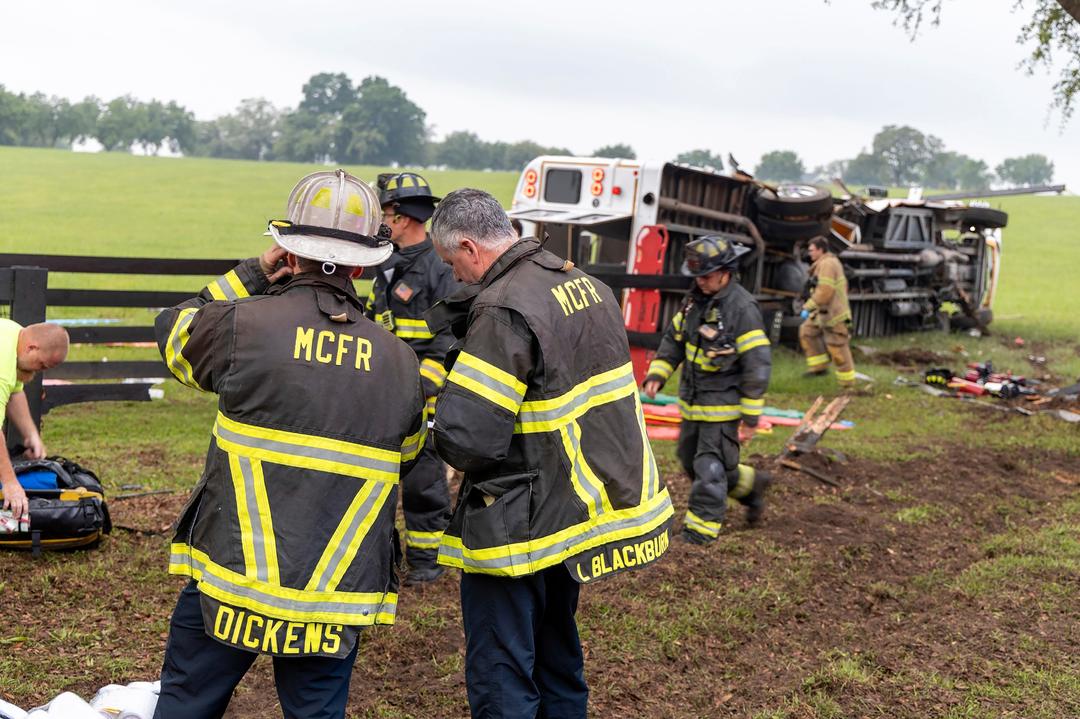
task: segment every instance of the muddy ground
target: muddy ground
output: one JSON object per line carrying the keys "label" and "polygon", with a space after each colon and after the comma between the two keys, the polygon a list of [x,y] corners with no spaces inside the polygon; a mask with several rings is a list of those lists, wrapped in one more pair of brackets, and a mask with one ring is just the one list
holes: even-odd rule
{"label": "muddy ground", "polygon": [[[699,548],[674,541],[667,557],[651,569],[619,576],[583,590],[579,615],[594,717],[661,717],[990,716],[1080,716],[1080,693],[1045,693],[1046,715],[1027,696],[1008,692],[1007,672],[1018,667],[1080,670],[1079,573],[1074,565],[1022,564],[1015,577],[980,585],[981,568],[995,557],[994,541],[1052,527],[1063,501],[1080,498],[1080,470],[1072,458],[1053,455],[1015,457],[972,450],[948,450],[942,458],[881,466],[855,458],[843,465],[815,464],[839,482],[837,489],[788,470],[778,471],[765,522],[751,531],[737,508],[717,545]],[[104,682],[152,679],[161,664],[167,618],[182,581],[164,575],[168,526],[185,497],[158,495],[113,502],[113,518],[119,528],[99,551],[40,559],[4,558],[0,615],[4,628],[0,669],[40,670],[40,679],[8,686],[2,697],[26,707],[48,699],[35,693],[58,684],[88,697]],[[456,575],[450,572],[432,586],[401,591],[398,625],[365,633],[352,684],[350,717],[467,717]],[[227,716],[248,719],[279,716],[269,661],[261,657],[238,690]],[[681,517],[689,485],[681,473],[666,477]],[[1037,588],[1054,586],[1066,602]],[[954,713],[973,703],[981,713]],[[1002,691],[974,691],[981,687],[1003,685]]]}

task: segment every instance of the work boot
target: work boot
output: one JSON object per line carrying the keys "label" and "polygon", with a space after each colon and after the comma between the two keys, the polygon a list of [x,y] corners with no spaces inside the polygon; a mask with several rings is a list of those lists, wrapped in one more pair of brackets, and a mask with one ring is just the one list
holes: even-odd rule
{"label": "work boot", "polygon": [[403,586],[414,586],[422,584],[434,582],[444,573],[445,569],[439,565],[425,565],[421,566],[410,566],[403,581]]}
{"label": "work boot", "polygon": [[757,525],[760,521],[763,514],[765,503],[765,495],[772,482],[772,477],[770,473],[758,469],[755,474],[754,486],[747,505],[747,511],[746,515],[747,523],[751,526]]}
{"label": "work boot", "polygon": [[695,545],[708,545],[712,540],[704,535],[689,529],[684,529],[681,536],[684,542]]}

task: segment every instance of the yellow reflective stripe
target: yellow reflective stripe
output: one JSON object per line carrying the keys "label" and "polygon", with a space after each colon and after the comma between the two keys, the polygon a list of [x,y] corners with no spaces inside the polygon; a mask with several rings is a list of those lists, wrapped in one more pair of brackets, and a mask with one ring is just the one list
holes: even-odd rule
{"label": "yellow reflective stripe", "polygon": [[740,400],[741,414],[749,416],[760,416],[763,412],[764,405],[765,401],[764,398],[754,399],[743,397]]}
{"label": "yellow reflective stripe", "polygon": [[652,446],[647,434],[647,429],[642,409],[640,395],[635,393],[634,397],[636,414],[643,447],[643,469],[644,475],[642,485],[641,502],[644,503],[655,495],[659,490],[659,473],[652,450]]}
{"label": "yellow reflective stripe", "polygon": [[763,330],[756,329],[748,332],[736,338],[736,346],[737,352],[741,354],[757,347],[770,345],[769,341]]}
{"label": "yellow reflective stripe", "polygon": [[394,317],[395,328],[394,333],[399,337],[405,339],[429,339],[435,337],[430,331],[425,320],[399,317]]}
{"label": "yellow reflective stripe", "polygon": [[646,375],[655,375],[659,376],[664,380],[668,379],[675,369],[669,362],[663,360],[655,359],[650,363]]}
{"label": "yellow reflective stripe", "polygon": [[570,479],[575,492],[586,507],[591,518],[612,510],[605,486],[588,465],[580,448],[581,438],[581,430],[576,421],[559,428],[565,452],[570,463]]}
{"label": "yellow reflective stripe", "polygon": [[248,498],[242,471],[239,464],[240,459],[238,455],[228,452],[228,459],[235,497],[245,570],[245,576],[252,578],[257,578],[257,561],[255,553]]}
{"label": "yellow reflective stripe", "polygon": [[680,399],[678,403],[682,418],[691,421],[716,422],[735,420],[739,419],[742,413],[740,405],[692,405]]}
{"label": "yellow reflective stripe", "polygon": [[683,328],[684,320],[684,312],[679,312],[674,315],[672,322],[673,327],[677,332]]}
{"label": "yellow reflective stripe", "polygon": [[454,383],[507,410],[516,415],[526,391],[526,385],[511,374],[469,353],[461,352],[447,378],[447,382]]}
{"label": "yellow reflective stripe", "polygon": [[335,591],[340,583],[347,570],[351,567],[364,540],[369,534],[372,526],[376,522],[392,492],[391,486],[380,483],[368,483],[373,489],[364,499],[360,499],[363,489],[357,495],[339,526],[338,530],[347,527],[343,533],[335,532],[327,548],[334,548],[335,556],[330,565],[334,568],[327,582],[322,586],[316,588],[321,591]]}
{"label": "yellow reflective stripe", "polygon": [[821,354],[819,355],[807,356],[806,361],[807,365],[812,368],[823,365],[828,364],[829,360],[829,354]]}
{"label": "yellow reflective stripe", "polygon": [[514,433],[527,433],[555,431],[580,417],[593,408],[631,396],[637,396],[637,385],[633,375],[633,368],[631,362],[621,366],[593,376],[558,397],[542,400],[530,400],[521,404]]}
{"label": "yellow reflective stripe", "polygon": [[433,417],[436,409],[437,401],[437,397],[433,396],[428,398],[425,404],[425,416],[428,420]]}
{"label": "yellow reflective stripe", "polygon": [[422,449],[426,439],[427,429],[427,425],[426,421],[422,421],[421,426],[417,433],[408,436],[403,442],[401,452],[401,461],[404,462],[410,461],[416,458]]}
{"label": "yellow reflective stripe", "polygon": [[259,512],[259,519],[264,546],[263,546],[268,582],[280,584],[280,574],[272,516],[261,462],[254,459],[251,463],[253,475],[256,502]]}
{"label": "yellow reflective stripe", "polygon": [[180,311],[167,339],[165,346],[165,361],[170,370],[183,384],[196,389],[202,389],[193,377],[193,369],[188,361],[182,354],[182,350],[190,338],[190,325],[194,318],[198,308],[186,308]]}
{"label": "yellow reflective stripe", "polygon": [[413,530],[406,530],[406,546],[422,549],[437,549],[440,543],[444,533],[442,531],[432,532],[425,532]]}
{"label": "yellow reflective stripe", "polygon": [[856,374],[855,370],[843,371],[837,369],[836,372],[837,379],[841,381],[852,381],[856,378]]}
{"label": "yellow reflective stripe", "polygon": [[712,522],[702,519],[691,511],[687,510],[685,521],[685,526],[703,535],[714,538],[718,537],[722,526],[720,522]]}
{"label": "yellow reflective stripe", "polygon": [[439,362],[431,359],[424,359],[420,364],[420,375],[434,384],[436,388],[441,387],[445,381],[447,375],[446,371]]}
{"label": "yellow reflective stripe", "polygon": [[524,576],[554,565],[590,549],[612,542],[643,537],[661,527],[674,513],[668,492],[665,488],[648,502],[634,507],[612,511],[544,537],[504,546],[481,549],[465,548],[459,536],[444,535],[439,552],[439,563],[469,571],[508,576]]}
{"label": "yellow reflective stripe", "polygon": [[219,412],[213,432],[219,446],[225,451],[252,458],[289,466],[341,474],[358,478],[397,483],[401,452],[319,436],[266,428],[239,422],[231,419]]}
{"label": "yellow reflective stripe", "polygon": [[742,498],[748,496],[753,490],[756,473],[755,469],[747,465],[738,464],[738,479],[735,487],[729,493],[729,498]]}
{"label": "yellow reflective stripe", "polygon": [[276,618],[304,622],[333,623],[352,625],[392,624],[396,613],[397,593],[370,593],[330,591],[318,592],[290,588],[257,581],[213,562],[205,552],[183,543],[173,543],[170,548],[169,573],[189,577],[197,581],[201,592],[219,601]]}
{"label": "yellow reflective stripe", "polygon": [[230,288],[237,299],[249,297],[250,295],[243,283],[240,279],[235,270],[231,270],[225,274],[223,278]]}
{"label": "yellow reflective stripe", "polygon": [[228,299],[224,292],[219,285],[218,280],[215,280],[207,285],[206,289],[214,300],[225,301]]}
{"label": "yellow reflective stripe", "polygon": [[225,301],[230,301],[248,297],[250,294],[237,274],[235,270],[231,270],[224,275],[214,280],[208,284],[206,288],[214,300]]}
{"label": "yellow reflective stripe", "polygon": [[703,371],[708,372],[714,372],[719,371],[720,367],[712,364],[712,358],[708,357],[704,350],[695,344],[687,342],[685,346],[685,353],[692,363],[697,366]]}

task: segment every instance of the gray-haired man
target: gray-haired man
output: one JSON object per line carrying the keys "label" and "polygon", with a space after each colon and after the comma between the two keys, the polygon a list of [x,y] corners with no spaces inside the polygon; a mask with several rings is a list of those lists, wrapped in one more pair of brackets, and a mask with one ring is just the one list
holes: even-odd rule
{"label": "gray-haired man", "polygon": [[461,345],[437,405],[432,429],[437,450],[448,464],[465,472],[455,512],[440,544],[439,563],[463,569],[461,595],[466,642],[466,682],[473,717],[585,717],[588,694],[575,618],[579,585],[659,559],[669,545],[668,524],[673,511],[647,439],[619,304],[609,288],[543,248],[534,237],[519,240],[499,202],[483,191],[466,189],[449,194],[433,216],[432,233],[437,252],[466,286],[428,313],[429,327],[450,326]]}

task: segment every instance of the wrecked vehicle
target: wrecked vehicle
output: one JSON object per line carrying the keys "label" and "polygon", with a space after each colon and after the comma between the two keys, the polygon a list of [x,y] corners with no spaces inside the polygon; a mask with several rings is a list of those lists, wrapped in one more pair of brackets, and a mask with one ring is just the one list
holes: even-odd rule
{"label": "wrecked vehicle", "polygon": [[680,274],[684,247],[691,238],[721,231],[753,249],[741,269],[741,283],[758,299],[772,342],[794,341],[808,272],[803,253],[809,238],[826,235],[847,269],[854,335],[879,336],[951,323],[979,327],[990,323],[1001,258],[1001,229],[1008,223],[1005,212],[951,201],[868,199],[850,195],[836,199],[826,190],[807,185],[771,185],[737,170],[732,175],[675,163],[589,157],[542,156],[530,161],[520,176],[509,215],[522,222],[526,233],[548,238],[545,246],[623,293],[624,316],[636,367],[641,370],[666,324],[678,310],[691,280]]}

